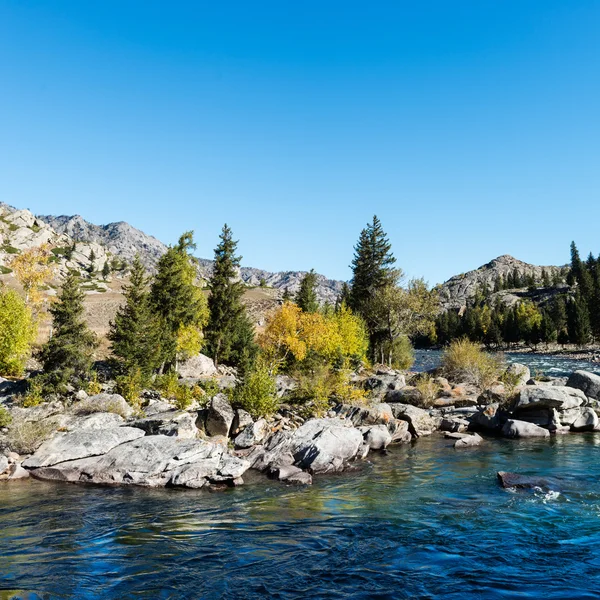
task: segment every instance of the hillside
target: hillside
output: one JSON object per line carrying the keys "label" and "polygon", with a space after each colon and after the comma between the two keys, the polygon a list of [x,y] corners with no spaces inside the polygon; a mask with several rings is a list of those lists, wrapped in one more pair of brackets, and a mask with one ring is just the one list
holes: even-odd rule
{"label": "hillside", "polygon": [[[474,297],[478,290],[486,286],[493,292],[498,277],[505,280],[516,273],[522,279],[532,277],[540,283],[545,273],[551,281],[563,280],[565,273],[565,267],[549,266],[536,266],[521,261],[509,255],[503,255],[476,269],[453,277],[439,287],[442,308],[446,310],[453,309],[460,309],[467,304],[468,300]],[[498,293],[506,303],[510,304],[528,294],[521,289],[507,290]],[[541,297],[553,293],[554,287],[533,293]]]}
{"label": "hillside", "polygon": [[[147,268],[152,270],[160,257],[166,250],[167,246],[155,238],[124,222],[111,223],[106,225],[96,225],[88,222],[80,216],[56,216],[42,215],[35,218],[50,226],[55,232],[66,235],[73,239],[88,243],[102,244],[109,253],[130,263],[138,252]],[[291,294],[296,292],[306,271],[271,272],[251,267],[241,267],[240,278],[250,287],[260,286],[262,279],[267,286],[282,292],[287,287]],[[317,294],[320,301],[334,303],[342,288],[343,282],[329,279],[322,275],[318,275],[317,284]],[[212,260],[198,258],[199,276],[205,279],[209,278],[212,266]]]}

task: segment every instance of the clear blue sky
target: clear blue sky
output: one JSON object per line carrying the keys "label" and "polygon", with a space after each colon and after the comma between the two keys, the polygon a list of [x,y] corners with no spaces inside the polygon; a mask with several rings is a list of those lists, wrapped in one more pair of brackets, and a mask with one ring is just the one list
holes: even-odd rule
{"label": "clear blue sky", "polygon": [[435,283],[506,253],[537,264],[565,264],[571,239],[576,239],[583,255],[600,252],[600,7],[598,0],[343,1],[191,2],[139,0],[64,1],[4,0],[0,4],[0,200],[40,213],[79,214],[96,223],[125,220],[169,244],[185,229],[195,229],[199,256],[210,257],[223,222],[233,227],[245,265],[277,270],[314,268],[331,277],[348,279],[353,247],[364,224],[376,213],[390,236],[400,267]]}

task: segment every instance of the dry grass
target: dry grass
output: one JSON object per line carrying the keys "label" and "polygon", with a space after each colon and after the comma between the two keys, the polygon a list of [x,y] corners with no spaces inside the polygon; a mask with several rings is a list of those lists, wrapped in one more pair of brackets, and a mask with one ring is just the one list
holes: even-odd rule
{"label": "dry grass", "polygon": [[10,426],[7,438],[9,448],[13,451],[23,455],[34,453],[44,441],[50,437],[55,430],[55,427],[51,420],[31,421],[27,421],[23,419],[13,419],[12,423]]}
{"label": "dry grass", "polygon": [[450,379],[457,382],[472,384],[483,390],[488,389],[498,380],[503,368],[502,358],[483,352],[478,344],[463,339],[451,343],[443,355],[442,362],[444,373]]}

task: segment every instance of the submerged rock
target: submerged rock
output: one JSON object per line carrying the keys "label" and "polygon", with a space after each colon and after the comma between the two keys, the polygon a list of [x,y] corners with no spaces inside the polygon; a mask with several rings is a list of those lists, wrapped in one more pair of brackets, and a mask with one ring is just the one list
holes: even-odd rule
{"label": "submerged rock", "polygon": [[520,438],[543,437],[549,437],[550,435],[548,430],[529,422],[522,421],[514,419],[508,419],[502,429],[502,435],[509,438]]}
{"label": "submerged rock", "polygon": [[479,446],[484,440],[476,433],[471,435],[466,435],[457,440],[454,444],[454,448],[457,449]]}
{"label": "submerged rock", "polygon": [[533,489],[538,488],[547,491],[554,489],[558,487],[555,481],[551,479],[542,477],[522,475],[517,473],[505,472],[501,471],[496,474],[502,487],[507,488]]}

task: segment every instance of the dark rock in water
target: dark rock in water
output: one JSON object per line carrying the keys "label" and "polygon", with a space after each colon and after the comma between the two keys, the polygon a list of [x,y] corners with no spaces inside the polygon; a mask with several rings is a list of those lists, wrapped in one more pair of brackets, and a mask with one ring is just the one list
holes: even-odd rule
{"label": "dark rock in water", "polygon": [[567,384],[569,387],[576,388],[584,392],[588,397],[596,400],[600,400],[600,376],[598,375],[581,370],[579,370],[574,372],[568,380]]}
{"label": "dark rock in water", "polygon": [[532,489],[539,488],[545,491],[556,490],[558,486],[556,482],[551,479],[540,477],[523,475],[515,473],[499,471],[497,475],[502,487],[507,488]]}

